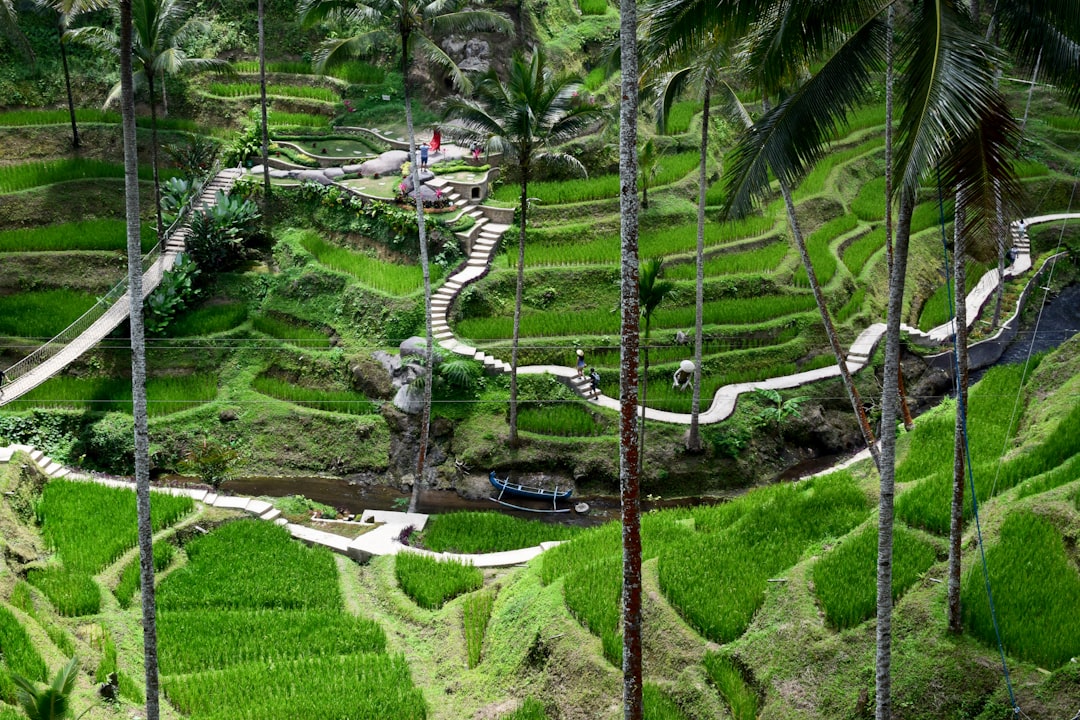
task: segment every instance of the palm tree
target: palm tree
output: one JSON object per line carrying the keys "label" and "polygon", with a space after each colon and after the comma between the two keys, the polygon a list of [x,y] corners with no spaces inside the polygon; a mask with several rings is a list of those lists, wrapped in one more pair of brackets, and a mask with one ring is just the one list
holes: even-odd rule
{"label": "palm tree", "polygon": [[261,142],[262,161],[264,181],[264,215],[268,215],[271,189],[268,159],[268,148],[269,144],[268,129],[266,70],[265,37],[265,15],[264,0],[258,0],[258,39],[261,125],[262,123]]}
{"label": "palm tree", "polygon": [[[132,8],[134,66],[135,70],[134,81],[136,86],[146,85],[150,100],[152,141],[151,146],[158,237],[163,235],[158,158],[157,109],[156,102],[155,77],[209,69],[226,70],[230,67],[226,61],[212,58],[193,58],[182,49],[184,42],[194,34],[209,27],[205,21],[190,16],[191,10],[180,0],[134,0]],[[85,43],[100,50],[116,53],[122,45],[112,30],[99,27],[86,27],[68,31],[68,37]],[[119,82],[111,90],[105,102],[106,107],[119,98],[121,91]]]}
{"label": "palm tree", "polygon": [[963,509],[965,476],[966,418],[968,376],[967,329],[966,297],[965,214],[963,206],[958,204],[955,214],[953,259],[954,295],[954,385],[957,391],[954,436],[954,463],[953,490],[951,510],[947,596],[947,616],[949,632],[956,634],[962,633],[962,622],[960,602],[961,568],[961,545],[963,525]]}
{"label": "palm tree", "polygon": [[73,17],[81,13],[101,9],[108,6],[108,0],[35,0],[38,7],[56,12],[58,16],[58,37],[68,105],[72,131],[72,148],[80,148],[80,143],[73,99],[66,46],[68,25]]}
{"label": "palm tree", "polygon": [[596,106],[576,103],[577,82],[569,76],[555,76],[548,70],[544,50],[538,47],[529,59],[519,52],[513,56],[505,84],[491,71],[476,85],[477,100],[451,99],[447,104],[444,115],[452,123],[446,128],[448,133],[487,140],[488,151],[500,152],[516,163],[520,182],[520,219],[516,289],[511,358],[511,387],[508,442],[514,447],[518,443],[517,420],[517,371],[524,275],[524,253],[528,214],[528,186],[538,162],[562,164],[584,173],[583,165],[570,155],[551,149],[558,143],[574,137],[599,116]]}
{"label": "palm tree", "polygon": [[19,703],[30,720],[63,720],[71,716],[70,695],[74,689],[78,674],[79,664],[79,657],[72,657],[66,665],[57,672],[51,684],[43,688],[38,688],[34,682],[20,675],[12,673],[11,678],[17,688],[17,695]]}
{"label": "palm tree", "polygon": [[638,161],[642,191],[642,200],[641,207],[644,211],[648,209],[648,201],[647,194],[649,186],[661,168],[660,161],[661,154],[652,138],[649,138],[642,147],[638,157]]}
{"label": "palm tree", "polygon": [[[326,41],[315,56],[316,69],[339,63],[350,57],[375,55],[384,47],[399,43],[404,87],[404,100],[413,188],[418,189],[420,185],[416,156],[416,143],[412,112],[412,58],[419,55],[448,72],[455,87],[465,89],[470,85],[458,66],[432,39],[435,35],[482,30],[509,32],[514,26],[504,15],[487,11],[466,9],[468,0],[434,0],[428,4],[417,0],[373,0],[366,2],[351,0],[304,0],[299,7],[301,20],[306,27],[328,19],[342,19],[368,27],[357,35],[341,37]],[[423,276],[425,311],[425,337],[428,354],[425,373],[416,478],[409,510],[415,510],[426,463],[431,407],[432,369],[434,362],[434,342],[432,324],[430,272],[423,201],[419,192],[415,192],[421,267]]]}
{"label": "palm tree", "polygon": [[653,257],[641,264],[639,278],[639,300],[641,315],[644,322],[644,367],[641,376],[641,411],[639,435],[639,444],[640,452],[637,472],[642,472],[645,449],[645,422],[649,365],[649,342],[652,315],[662,302],[674,289],[674,282],[660,279],[663,263],[663,257]]}
{"label": "palm tree", "polygon": [[[149,476],[148,421],[146,398],[146,357],[143,315],[143,288],[139,206],[138,153],[136,133],[134,89],[135,80],[132,70],[133,53],[121,52],[120,57],[120,102],[122,121],[125,176],[125,212],[127,233],[128,287],[132,365],[132,381],[137,509],[137,528],[140,564],[143,638],[147,720],[159,720],[159,696],[155,597]],[[132,13],[131,0],[120,0],[120,28],[119,47],[132,47]]]}

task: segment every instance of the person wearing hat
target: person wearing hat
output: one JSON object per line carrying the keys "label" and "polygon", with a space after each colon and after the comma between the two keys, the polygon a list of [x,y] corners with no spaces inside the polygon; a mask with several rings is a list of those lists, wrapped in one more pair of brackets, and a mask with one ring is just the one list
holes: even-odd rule
{"label": "person wearing hat", "polygon": [[577,349],[576,353],[577,357],[576,362],[577,378],[584,378],[585,361],[584,357],[584,353],[582,349]]}

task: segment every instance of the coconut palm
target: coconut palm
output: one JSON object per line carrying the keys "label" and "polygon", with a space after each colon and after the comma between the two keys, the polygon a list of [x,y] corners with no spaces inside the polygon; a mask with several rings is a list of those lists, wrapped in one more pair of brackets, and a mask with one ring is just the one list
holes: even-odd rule
{"label": "coconut palm", "polygon": [[[143,303],[137,300],[129,302],[136,487],[137,509],[137,530],[140,564],[142,619],[147,720],[159,720],[159,695],[155,598],[149,477],[148,422],[146,395],[146,360]],[[120,77],[120,105],[122,120],[125,178],[125,211],[127,234],[128,298],[143,298],[138,169],[138,151],[136,137],[133,61],[133,53],[119,53]],[[132,43],[132,13],[131,0],[120,0],[119,47],[130,47]]]}
{"label": "coconut palm", "polygon": [[[405,110],[410,160],[416,159],[416,143],[412,111],[412,86],[411,75],[413,58],[419,55],[448,73],[455,87],[462,90],[469,88],[469,82],[453,60],[433,41],[433,37],[449,33],[487,30],[509,32],[514,26],[505,16],[495,12],[467,9],[467,0],[434,0],[428,3],[416,0],[372,0],[368,2],[349,0],[304,0],[299,6],[301,21],[308,26],[330,19],[345,20],[364,28],[359,34],[335,38],[325,42],[315,56],[316,69],[322,69],[352,57],[377,55],[387,46],[398,45],[403,77]],[[425,368],[424,396],[421,417],[416,479],[409,511],[415,510],[424,473],[429,432],[434,344],[431,317],[431,285],[425,219],[421,194],[415,193],[425,308],[425,336],[428,358]],[[412,187],[418,190],[420,186],[418,163],[411,163]]]}
{"label": "coconut palm", "polygon": [[647,193],[649,187],[661,168],[660,161],[662,153],[657,148],[654,139],[650,138],[642,147],[638,156],[639,173],[642,192],[642,200],[641,207],[644,211],[648,209],[648,200]]}
{"label": "coconut palm", "polygon": [[660,278],[663,266],[663,257],[653,257],[641,264],[639,278],[639,300],[641,315],[644,325],[644,362],[641,377],[641,412],[639,434],[639,444],[640,452],[638,466],[639,475],[642,471],[645,446],[645,420],[647,397],[647,387],[649,367],[649,346],[652,315],[663,301],[675,288],[674,282]]}
{"label": "coconut palm", "polygon": [[600,115],[596,106],[576,102],[578,83],[569,76],[556,76],[547,68],[544,50],[538,47],[529,59],[519,51],[513,56],[505,84],[491,71],[476,86],[476,99],[452,99],[447,103],[444,115],[451,122],[446,128],[447,134],[484,139],[489,152],[499,152],[516,164],[520,185],[520,219],[517,272],[511,356],[509,443],[514,446],[518,442],[517,419],[517,371],[524,274],[524,253],[528,213],[528,186],[539,162],[564,165],[584,174],[584,168],[574,157],[553,148],[556,144],[576,136]]}
{"label": "coconut palm", "polygon": [[[209,28],[205,21],[191,16],[192,10],[180,0],[134,0],[132,4],[132,18],[134,66],[134,80],[136,87],[146,86],[150,100],[152,140],[151,145],[157,227],[159,238],[163,233],[158,158],[157,112],[155,78],[203,70],[229,70],[227,61],[211,58],[197,58],[189,56],[183,49],[184,43],[195,34]],[[100,27],[85,27],[68,31],[68,37],[100,50],[116,53],[122,45],[113,30]],[[105,102],[106,107],[120,98],[121,87],[118,82],[111,90]]]}
{"label": "coconut palm", "polygon": [[79,664],[79,657],[72,657],[68,663],[58,671],[50,685],[40,689],[33,681],[12,672],[11,678],[17,689],[17,697],[20,705],[30,720],[63,720],[71,716],[70,696],[74,689],[78,674]]}

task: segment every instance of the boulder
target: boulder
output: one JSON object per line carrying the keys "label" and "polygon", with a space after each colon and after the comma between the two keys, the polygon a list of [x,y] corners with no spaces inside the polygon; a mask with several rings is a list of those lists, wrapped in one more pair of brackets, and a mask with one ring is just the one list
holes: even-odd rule
{"label": "boulder", "polygon": [[426,359],[429,355],[427,344],[425,339],[417,336],[413,336],[401,342],[399,346],[399,352],[402,358],[413,356],[417,356]]}
{"label": "boulder", "polygon": [[385,175],[399,172],[402,165],[408,158],[408,152],[404,150],[391,150],[381,154],[379,157],[366,161],[361,164],[361,173],[365,176],[370,176],[377,173],[381,175]]}
{"label": "boulder", "polygon": [[406,385],[399,388],[393,399],[393,405],[406,413],[411,414],[417,414],[423,409],[423,397],[422,393],[411,390],[410,386]]}
{"label": "boulder", "polygon": [[323,169],[323,174],[328,178],[334,179],[342,176],[346,173],[342,168],[336,167],[331,167]]}
{"label": "boulder", "polygon": [[327,177],[322,170],[305,170],[303,171],[298,171],[296,175],[297,179],[304,181],[312,181],[322,185],[330,185],[331,181]]}

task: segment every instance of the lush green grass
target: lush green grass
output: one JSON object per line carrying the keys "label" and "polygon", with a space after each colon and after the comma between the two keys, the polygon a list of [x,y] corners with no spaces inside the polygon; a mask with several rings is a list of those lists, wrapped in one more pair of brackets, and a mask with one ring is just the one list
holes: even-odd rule
{"label": "lush green grass", "polygon": [[502,716],[501,720],[549,720],[543,703],[530,695],[519,708],[507,715]]}
{"label": "lush green grass", "polygon": [[[404,265],[382,261],[370,255],[352,250],[330,243],[314,231],[296,231],[300,244],[322,264],[334,270],[352,275],[365,285],[379,291],[395,296],[403,296],[412,294],[421,290],[423,286],[422,270],[419,265]],[[433,264],[431,271],[433,284],[441,278],[441,268]]]}
{"label": "lush green grass", "polygon": [[863,310],[866,293],[866,287],[860,287],[848,300],[839,310],[835,311],[834,316],[835,321],[839,324],[843,324]]}
{"label": "lush green grass", "polygon": [[644,683],[643,688],[643,719],[648,720],[689,720],[688,716],[683,712],[677,703],[658,686],[652,683]]}
{"label": "lush green grass", "polygon": [[[587,178],[558,181],[548,181],[531,183],[528,187],[529,196],[537,198],[545,205],[565,204],[613,198],[619,195],[619,176],[615,174]],[[660,161],[661,167],[651,186],[656,187],[669,184],[686,176],[698,165],[699,157],[696,152],[689,152],[663,156]],[[509,183],[499,187],[493,195],[496,200],[513,203],[520,199],[520,185]]]}
{"label": "lush green grass", "polygon": [[169,323],[165,330],[165,335],[174,338],[207,336],[231,330],[242,324],[248,317],[247,303],[240,301],[230,301],[228,302],[201,306],[191,310],[184,311],[182,315]]}
{"label": "lush green grass", "polygon": [[756,720],[759,706],[759,699],[757,694],[746,682],[739,668],[731,658],[711,651],[705,657],[703,662],[710,680],[716,687],[727,704],[734,720]]}
{"label": "lush green grass", "polygon": [[[806,240],[807,251],[819,284],[825,285],[831,281],[837,269],[837,259],[830,246],[833,240],[842,235],[855,229],[858,224],[858,219],[853,215],[848,214],[832,220],[826,223],[820,228],[812,233]],[[808,277],[801,261],[793,276],[793,284],[799,287],[809,287]]]}
{"label": "lush green grass", "polygon": [[[66,567],[92,574],[98,572],[137,543],[135,490],[108,487],[87,483],[61,480],[51,480],[46,486],[36,511],[45,543],[57,552]],[[155,494],[152,504],[152,524],[155,531],[171,525],[193,509],[193,501],[189,497]]]}
{"label": "lush green grass", "polygon": [[61,332],[97,303],[96,298],[88,293],[65,289],[20,292],[10,295],[0,295],[0,335],[47,340]]}
{"label": "lush green grass", "polygon": [[[338,92],[327,88],[306,86],[284,85],[276,84],[267,86],[267,95],[314,100],[333,103],[341,98]],[[260,97],[260,86],[256,83],[211,83],[208,89],[210,95],[227,98]]]}
{"label": "lush green grass", "polygon": [[[791,250],[785,242],[775,242],[754,250],[719,254],[705,261],[702,267],[705,277],[735,274],[764,274],[773,272]],[[669,280],[696,280],[696,262],[687,262],[665,268],[664,274]]]}
{"label": "lush green grass", "polygon": [[7,702],[14,702],[16,698],[15,688],[7,673],[15,673],[32,680],[42,682],[46,680],[47,669],[45,664],[26,631],[15,616],[7,608],[0,606],[0,700]]}
{"label": "lush green grass", "polygon": [[341,610],[341,599],[332,553],[325,548],[310,548],[293,541],[285,529],[272,524],[255,520],[240,520],[228,524],[203,537],[193,540],[184,547],[190,563],[170,573],[159,585],[157,597],[159,611],[210,609],[216,611],[238,608],[257,609],[262,608],[324,610]]}
{"label": "lush green grass", "polygon": [[79,617],[99,613],[101,604],[100,589],[89,573],[62,566],[53,565],[43,569],[31,570],[27,576],[27,581],[42,591],[49,600],[59,615],[67,617]]}
{"label": "lush green grass", "polygon": [[[351,616],[335,610],[292,610],[246,609],[221,611],[207,610],[161,612],[158,627],[162,639],[161,670],[164,675],[196,673],[209,668],[219,669],[252,663],[264,663],[300,658],[384,652],[385,636],[378,624],[369,619]],[[269,645],[266,638],[273,638],[273,644]]]}
{"label": "lush green grass", "polygon": [[[84,158],[55,159],[0,167],[0,194],[17,192],[28,189],[67,181],[104,178],[121,180],[124,176],[124,164]],[[152,168],[148,165],[139,165],[139,180],[148,181],[153,179]],[[162,180],[177,175],[175,171],[163,168],[158,171]]]}
{"label": "lush green grass", "polygon": [[[140,565],[140,560],[137,554],[122,570],[117,586],[113,591],[121,608],[126,609],[130,606],[134,596],[141,588]],[[153,544],[153,565],[155,573],[163,571],[171,562],[175,553],[175,547],[168,542],[158,541]]]}
{"label": "lush green grass", "polygon": [[[56,376],[9,404],[10,409],[26,409],[36,407],[62,407],[97,412],[132,412],[131,380],[123,378],[81,378],[66,376]],[[158,417],[188,409],[213,401],[217,394],[218,377],[207,373],[149,378],[146,384],[148,403],[148,412],[151,417]]]}
{"label": "lush green grass", "polygon": [[882,249],[885,243],[885,234],[884,229],[877,229],[869,232],[853,242],[844,250],[842,260],[852,275],[858,277],[871,257]]}
{"label": "lush green grass", "polygon": [[686,133],[689,129],[690,123],[694,115],[701,113],[703,105],[701,101],[688,100],[674,103],[671,107],[668,116],[665,128],[665,135],[676,135]]}
{"label": "lush green grass", "polygon": [[490,590],[484,590],[470,594],[465,600],[463,606],[463,630],[465,638],[468,667],[473,668],[480,664],[484,637],[494,602],[494,592]]}
{"label": "lush green grass", "polygon": [[[839,629],[853,627],[874,616],[877,608],[876,567],[878,532],[876,525],[868,525],[859,532],[843,540],[840,545],[827,552],[813,567],[813,580],[816,594],[830,624]],[[936,549],[904,525],[895,525],[893,537],[893,565],[892,586],[893,600],[898,599],[936,560]]]}
{"label": "lush green grass", "polygon": [[[1080,575],[1060,533],[1051,522],[1028,511],[1017,511],[1009,515],[1002,526],[999,541],[987,549],[987,562],[998,620],[1006,650],[1011,655],[1053,670],[1080,654],[1080,625],[1077,621],[1076,608],[1080,607]],[[973,562],[963,578],[961,605],[965,625],[973,634],[992,646],[996,643],[980,562]]]}
{"label": "lush green grass", "polygon": [[420,606],[429,609],[438,609],[447,601],[463,593],[479,589],[483,584],[483,574],[479,569],[454,560],[444,561],[410,552],[401,552],[395,556],[395,575],[402,590]]}
{"label": "lush green grass", "polygon": [[565,437],[589,437],[603,435],[606,428],[591,411],[579,404],[553,403],[536,405],[525,404],[520,408],[518,420],[520,430],[538,434]]}
{"label": "lush green grass", "polygon": [[[0,231],[0,252],[112,251],[126,252],[126,222],[122,220],[106,219],[98,219],[77,222]],[[141,227],[141,248],[143,253],[149,252],[157,243],[155,228],[144,223]]]}
{"label": "lush green grass", "polygon": [[252,317],[252,327],[256,331],[287,342],[298,347],[326,349],[330,346],[329,338],[324,333],[304,325],[301,321],[293,319],[285,319],[289,316],[260,314]]}
{"label": "lush green grass", "polygon": [[458,512],[431,516],[423,532],[422,541],[425,547],[436,552],[475,553],[497,552],[535,546],[542,542],[568,540],[580,533],[580,528],[554,523],[548,523],[535,520],[524,520],[495,512]]}
{"label": "lush green grass", "polygon": [[[953,308],[950,304],[950,293],[953,306],[958,301],[951,287],[954,283],[950,269],[950,279],[948,285],[942,283],[924,303],[920,314],[918,326],[920,330],[926,332],[947,322],[954,316]],[[972,291],[990,266],[969,259],[966,264],[966,286],[965,296]]]}
{"label": "lush green grass", "polygon": [[669,600],[691,624],[709,640],[726,642],[741,636],[763,599],[770,579],[793,565],[811,542],[842,535],[862,521],[869,509],[866,496],[845,472],[796,485],[782,485],[754,491],[738,501],[747,503],[742,516],[722,531],[696,534],[661,551],[659,564],[661,588]]}
{"label": "lush green grass", "polygon": [[253,381],[253,388],[262,394],[291,403],[327,412],[336,412],[357,415],[367,415],[377,412],[376,406],[362,394],[347,390],[339,391],[331,391],[319,390],[296,385],[270,375],[259,375]]}

